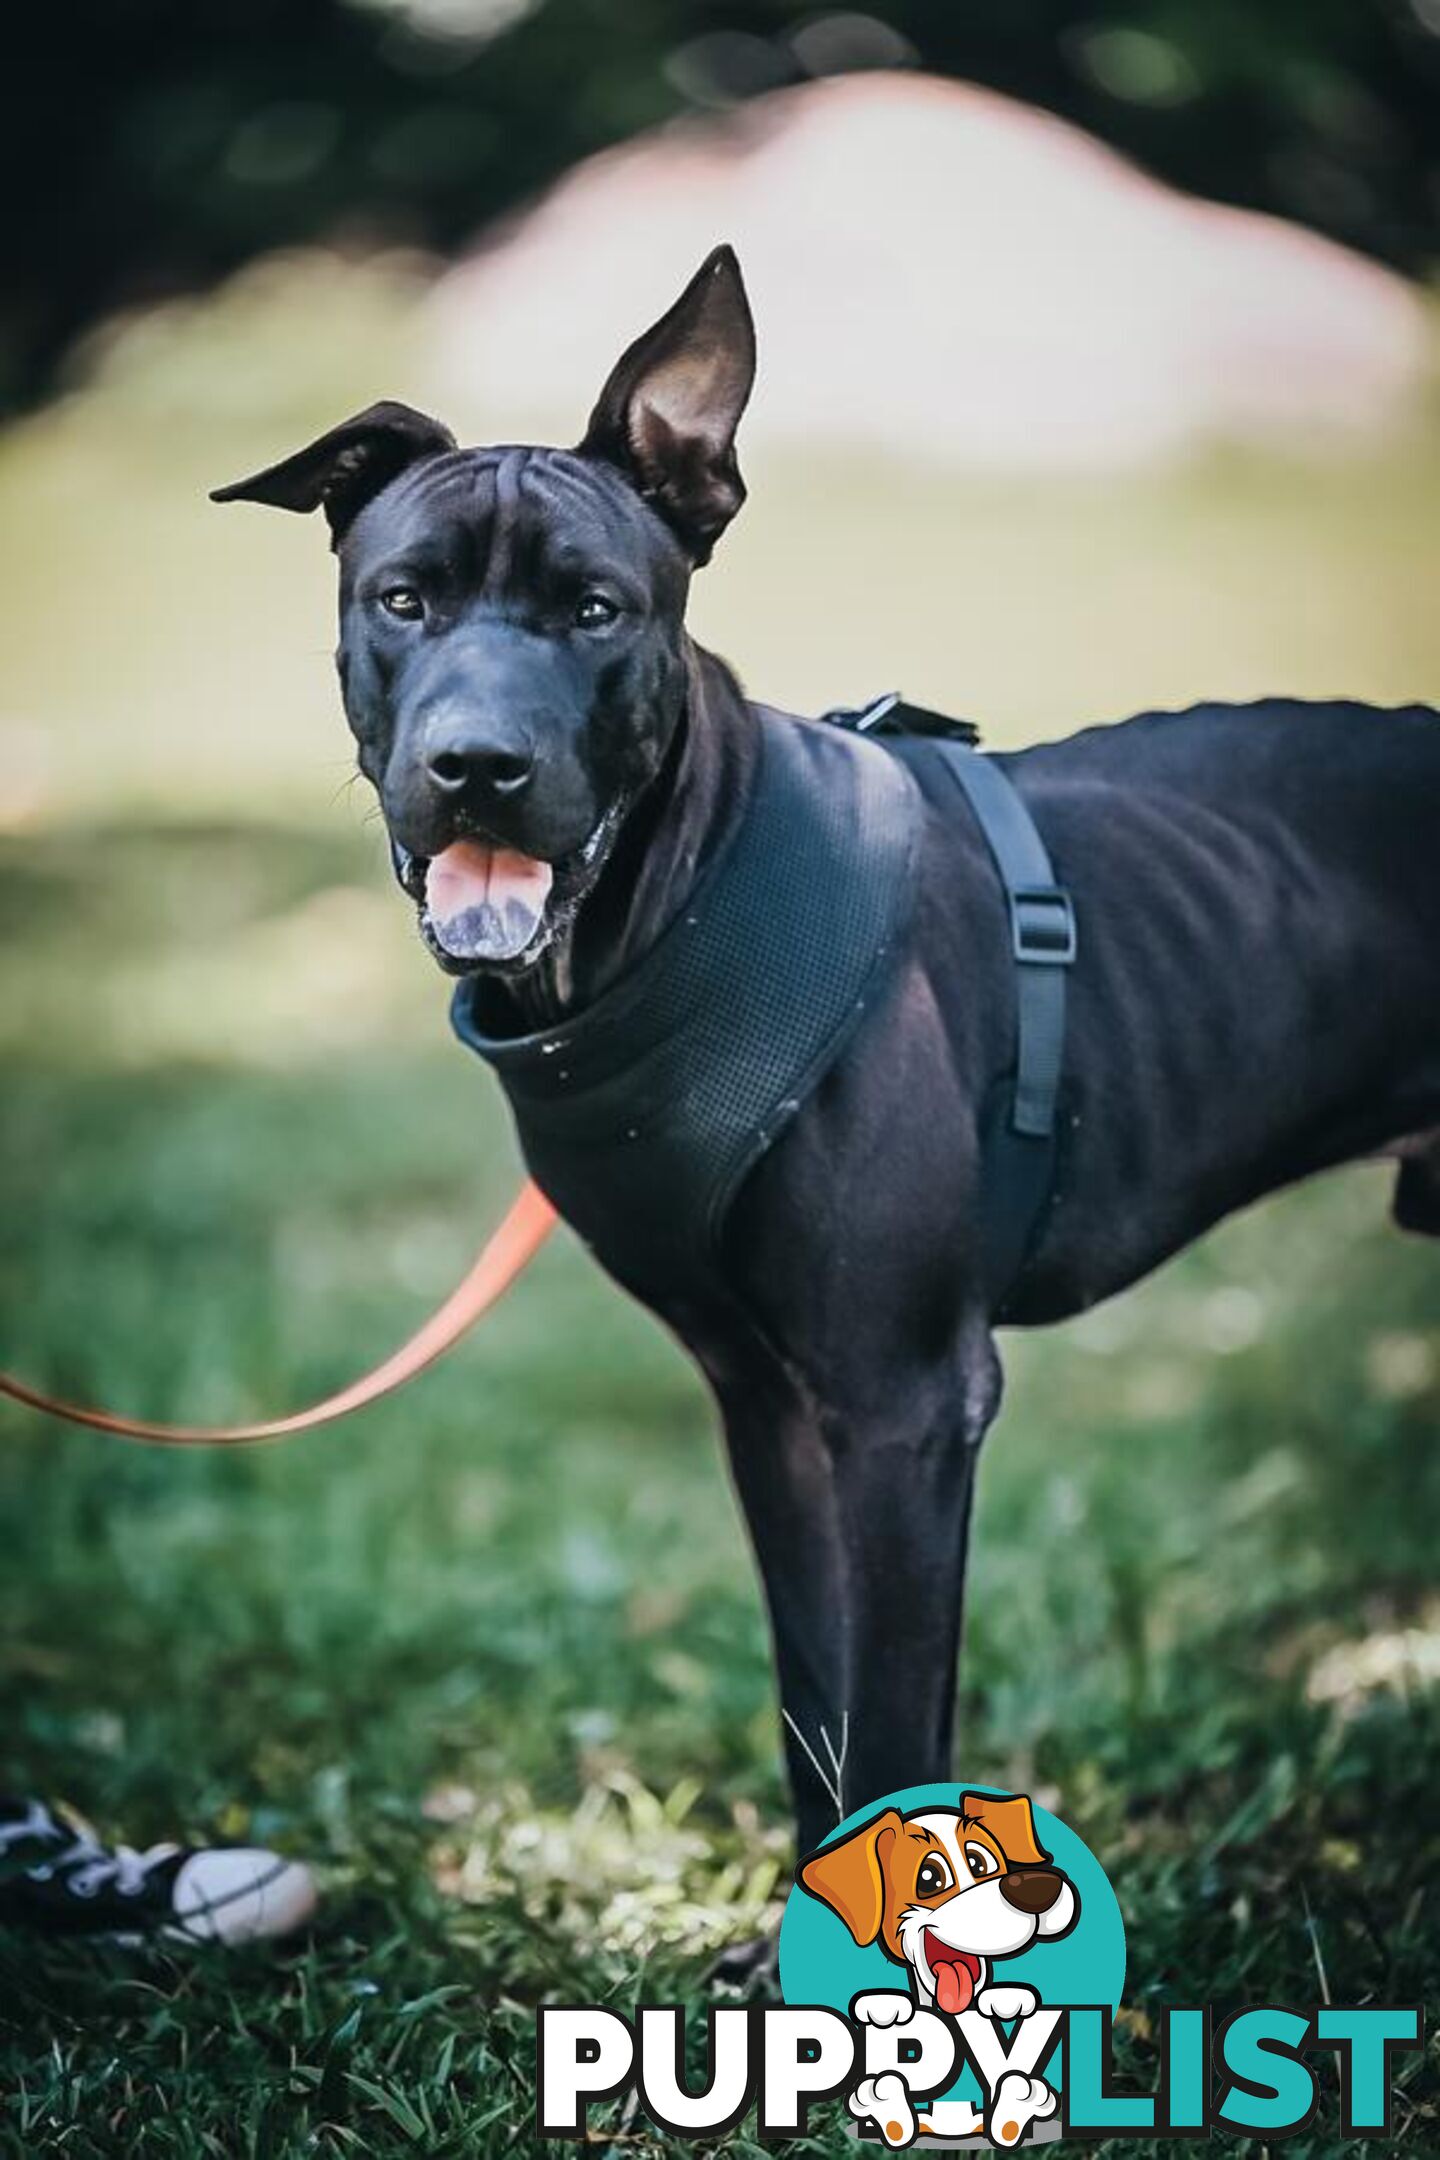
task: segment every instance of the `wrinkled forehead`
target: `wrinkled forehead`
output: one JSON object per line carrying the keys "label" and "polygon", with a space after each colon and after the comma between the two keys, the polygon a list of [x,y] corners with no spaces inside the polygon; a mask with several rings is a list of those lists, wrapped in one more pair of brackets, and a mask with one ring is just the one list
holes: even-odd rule
{"label": "wrinkled forehead", "polygon": [[624,479],[608,466],[566,451],[528,445],[459,450],[422,461],[402,474],[358,515],[342,547],[342,562],[353,573],[378,557],[464,545],[488,574],[543,558],[583,566],[625,565],[640,573],[683,575],[683,556],[673,537]]}

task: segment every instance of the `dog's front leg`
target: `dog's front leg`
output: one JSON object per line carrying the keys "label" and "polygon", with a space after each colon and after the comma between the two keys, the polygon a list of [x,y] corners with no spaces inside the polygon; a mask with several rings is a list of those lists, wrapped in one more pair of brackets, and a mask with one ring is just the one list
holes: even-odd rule
{"label": "dog's front leg", "polygon": [[907,1785],[944,1779],[949,1772],[969,1520],[978,1444],[999,1400],[998,1366],[987,1335],[957,1366],[894,1372],[891,1400],[843,1409],[815,1399],[798,1383],[721,1391],[731,1461],[764,1581],[774,1636],[787,1755],[801,1852],[816,1846],[854,1809]]}

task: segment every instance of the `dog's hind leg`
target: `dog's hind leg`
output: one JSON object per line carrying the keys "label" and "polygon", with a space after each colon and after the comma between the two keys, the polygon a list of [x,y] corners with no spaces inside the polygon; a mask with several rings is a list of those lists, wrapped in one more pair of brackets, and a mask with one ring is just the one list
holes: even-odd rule
{"label": "dog's hind leg", "polygon": [[1394,1194],[1393,1213],[1396,1223],[1405,1230],[1430,1237],[1440,1237],[1440,1131],[1433,1131],[1403,1144],[1395,1151],[1401,1159]]}
{"label": "dog's hind leg", "polygon": [[792,1382],[721,1392],[732,1466],[763,1576],[774,1635],[789,1773],[796,1803],[801,1852],[824,1840],[844,1814],[905,1785],[942,1780],[949,1774],[967,1543],[978,1444],[999,1403],[999,1366],[987,1335],[956,1368],[891,1372],[892,1397],[867,1408],[816,1403]]}

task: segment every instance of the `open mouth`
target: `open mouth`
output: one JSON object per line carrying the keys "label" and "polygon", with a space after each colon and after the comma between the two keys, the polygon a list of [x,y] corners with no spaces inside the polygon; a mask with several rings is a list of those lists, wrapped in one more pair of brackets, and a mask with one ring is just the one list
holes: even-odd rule
{"label": "open mouth", "polygon": [[581,848],[552,863],[476,836],[458,838],[432,857],[413,854],[392,838],[391,847],[398,880],[417,905],[422,936],[443,970],[457,976],[488,969],[515,974],[532,965],[571,920],[601,869],[617,814],[608,813]]}
{"label": "open mouth", "polygon": [[926,1929],[923,1938],[923,1953],[933,1979],[937,2005],[945,2014],[958,2015],[970,2006],[982,1976],[982,1964],[978,1957],[949,1945],[932,1930]]}

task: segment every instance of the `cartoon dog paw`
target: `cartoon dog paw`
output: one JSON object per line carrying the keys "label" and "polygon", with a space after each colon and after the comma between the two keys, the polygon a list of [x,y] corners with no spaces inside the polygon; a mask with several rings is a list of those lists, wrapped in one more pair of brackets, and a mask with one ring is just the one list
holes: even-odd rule
{"label": "cartoon dog paw", "polygon": [[1017,1984],[986,1987],[977,1994],[975,2006],[983,2016],[1005,2022],[1030,2016],[1038,2007],[1040,1999],[1036,1991],[1027,1986]]}
{"label": "cartoon dog paw", "polygon": [[858,2121],[869,2117],[876,2122],[887,2145],[895,2149],[909,2145],[916,2135],[917,2125],[907,2085],[897,2072],[887,2072],[861,2080],[847,2101],[848,2110]]}
{"label": "cartoon dog paw", "polygon": [[987,2134],[993,2146],[1007,2150],[1019,2145],[1033,2122],[1046,2119],[1057,2110],[1057,2095],[1044,2078],[1009,2071],[1000,2081],[993,2095],[987,2125]]}
{"label": "cartoon dog paw", "polygon": [[858,2023],[880,2028],[886,2028],[910,2021],[917,2005],[908,1993],[887,1990],[864,1993],[856,1996],[852,2002],[851,2015]]}

